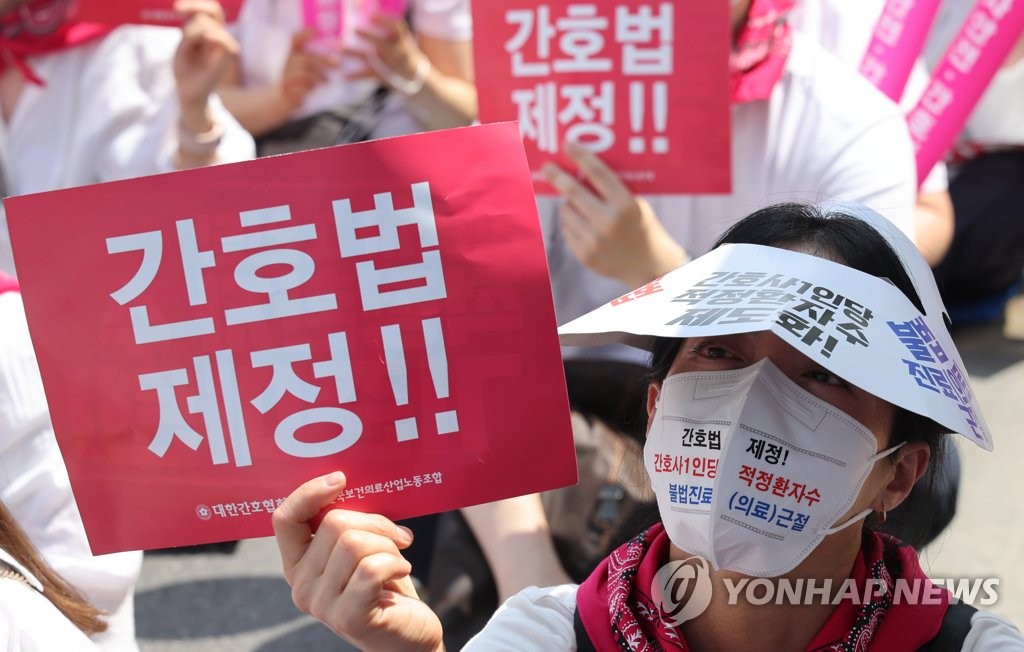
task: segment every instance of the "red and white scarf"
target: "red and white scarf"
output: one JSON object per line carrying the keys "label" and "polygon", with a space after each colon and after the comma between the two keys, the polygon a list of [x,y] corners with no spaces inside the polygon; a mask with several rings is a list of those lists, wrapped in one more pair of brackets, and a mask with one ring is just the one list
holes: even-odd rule
{"label": "red and white scarf", "polygon": [[69,49],[92,41],[109,33],[111,28],[104,25],[67,20],[73,4],[68,0],[32,0],[19,8],[0,16],[0,72],[10,66],[16,67],[29,82],[43,86],[43,80],[38,77],[27,62],[28,57]]}
{"label": "red and white scarf", "polygon": [[[864,652],[870,648],[878,650],[901,650],[916,649],[936,636],[948,607],[949,593],[943,589],[936,604],[911,604],[893,601],[895,578],[920,581],[926,590],[932,585],[921,568],[914,550],[889,536],[865,531],[861,549],[854,566],[853,577],[858,586],[864,586],[870,577],[885,591],[874,591],[871,602],[861,605],[847,600],[838,605],[806,649],[816,652]],[[650,593],[655,574],[669,559],[669,539],[660,523],[613,551],[580,586],[577,595],[577,610],[588,636],[597,650],[627,650],[632,652],[689,651],[681,630],[664,621],[657,603]]]}
{"label": "red and white scarf", "polygon": [[785,19],[785,14],[793,8],[796,0],[753,0],[745,24],[738,35],[729,61],[731,97],[734,104],[768,99],[783,73],[792,45],[792,31]]}

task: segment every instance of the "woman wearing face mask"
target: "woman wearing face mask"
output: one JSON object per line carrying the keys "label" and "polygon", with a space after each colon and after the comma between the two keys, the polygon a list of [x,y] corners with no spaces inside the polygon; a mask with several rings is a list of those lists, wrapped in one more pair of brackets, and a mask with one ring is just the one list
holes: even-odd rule
{"label": "woman wearing face mask", "polygon": [[[949,604],[949,594],[928,582],[912,548],[873,531],[933,467],[949,431],[954,430],[990,449],[991,443],[965,381],[960,385],[962,365],[942,322],[942,306],[926,265],[907,238],[886,227],[884,218],[862,208],[832,209],[786,204],[760,210],[729,230],[716,250],[643,289],[562,328],[564,342],[579,344],[625,341],[653,349],[653,379],[646,404],[650,420],[644,461],[658,499],[660,520],[613,552],[583,584],[525,590],[506,602],[467,650],[914,650],[919,649],[1024,650],[1024,639],[1012,625],[989,613]],[[334,510],[313,535],[307,522],[343,488],[344,476],[337,472],[302,485],[273,516],[276,534],[296,604],[363,649],[441,649],[441,625],[409,585],[409,564],[399,554],[412,537],[381,516]],[[934,394],[914,381],[901,357],[935,361],[954,382]],[[931,334],[927,350],[903,348],[910,326]],[[699,307],[716,285],[746,286],[725,300]],[[798,587],[799,597],[785,597],[782,587]]]}

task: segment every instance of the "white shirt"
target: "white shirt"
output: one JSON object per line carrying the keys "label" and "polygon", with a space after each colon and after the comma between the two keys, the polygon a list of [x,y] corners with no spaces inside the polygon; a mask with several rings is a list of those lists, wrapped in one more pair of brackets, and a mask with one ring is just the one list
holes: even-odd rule
{"label": "white shirt", "polygon": [[[301,0],[246,0],[231,31],[240,43],[240,62],[243,84],[247,87],[261,87],[277,83],[289,54],[293,35],[304,28]],[[472,39],[472,23],[468,0],[411,0],[411,22],[415,32],[446,41],[460,42]],[[378,86],[375,80],[352,80],[345,78],[346,71],[362,67],[359,63],[343,60],[341,67],[328,71],[326,81],[310,92],[302,106],[292,114],[295,119],[333,108],[358,106],[367,100]],[[373,137],[378,138],[415,133],[422,130],[397,93],[390,93],[386,104],[373,131]],[[341,0],[347,17],[342,21],[344,34],[354,30],[357,0]]]}
{"label": "white shirt", "polygon": [[[787,16],[788,22],[806,36],[815,39],[821,46],[858,71],[870,44],[877,24],[886,6],[885,0],[860,0],[852,3],[845,0],[800,0]],[[905,113],[909,113],[916,105],[931,79],[923,57],[918,57],[915,61],[899,104]],[[948,190],[948,172],[944,162],[938,162],[921,185],[924,192],[942,192]]]}
{"label": "white shirt", "polygon": [[[172,62],[182,32],[176,28],[124,26],[93,42],[71,49],[31,58],[27,62],[45,83],[45,87],[26,82],[8,124],[0,124],[0,163],[8,196],[32,193],[171,171],[178,144],[179,111]],[[225,132],[217,153],[219,162],[246,160],[255,156],[253,140],[214,96],[210,106]],[[0,269],[14,273],[5,216],[0,222]]]}
{"label": "white shirt", "polygon": [[[781,201],[858,201],[880,212],[913,239],[913,215],[916,193],[916,175],[911,141],[901,110],[857,72],[797,32],[785,71],[768,100],[732,106],[732,193],[727,195],[661,195],[648,198],[668,233],[694,257],[705,254],[724,230],[757,209]],[[557,198],[539,197],[539,208],[546,235],[558,323],[564,323],[632,289],[582,267],[562,240],[557,222]]]}
{"label": "white shirt", "polygon": [[[484,628],[463,648],[464,652],[518,652],[524,650],[539,652],[564,652],[577,650],[574,623],[577,586],[571,584],[547,588],[530,587],[513,596],[500,607]],[[1011,623],[989,612],[979,610],[971,617],[971,628],[962,647],[963,652],[986,652],[992,650],[1003,652],[1024,651],[1024,637]]]}
{"label": "white shirt", "polygon": [[[71,490],[69,478],[50,423],[47,406],[19,292],[0,293],[0,451],[0,497],[48,563],[95,606],[108,613],[108,630],[95,639],[107,651],[136,650],[133,603],[134,586],[141,569],[142,553],[132,552],[92,556],[80,515]],[[67,648],[42,646],[42,650]]]}
{"label": "white shirt", "polygon": [[15,579],[0,579],[0,649],[9,652],[27,652],[97,650],[95,644],[57,609],[42,593],[43,588],[40,582],[4,550],[0,549],[0,559],[16,569],[28,580],[31,587]]}

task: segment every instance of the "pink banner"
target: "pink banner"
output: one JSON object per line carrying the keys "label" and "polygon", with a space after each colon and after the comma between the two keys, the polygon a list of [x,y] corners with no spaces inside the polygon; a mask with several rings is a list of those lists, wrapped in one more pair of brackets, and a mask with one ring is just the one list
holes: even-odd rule
{"label": "pink banner", "polygon": [[360,2],[357,9],[352,9],[342,0],[302,0],[303,26],[314,31],[313,49],[325,53],[336,53],[344,45],[356,44],[360,41],[354,36],[356,30],[370,28],[374,16],[381,14],[394,17],[401,17],[407,12],[408,0],[364,0]]}
{"label": "pink banner", "polygon": [[421,134],[27,196],[5,200],[27,314],[57,438],[94,553],[157,548],[271,535],[270,513],[300,482],[338,468],[347,472],[348,488],[338,499],[345,508],[403,518],[559,487],[576,481],[574,447],[546,263],[526,156],[515,124],[497,124]]}
{"label": "pink banner", "polygon": [[377,3],[367,2],[366,6],[372,6],[376,4],[376,11],[388,15],[396,17],[402,16],[407,12],[408,4],[408,0],[377,0]]}
{"label": "pink banner", "polygon": [[302,0],[303,22],[304,26],[313,32],[314,36],[311,44],[314,50],[326,53],[337,51],[343,39],[344,32],[345,14],[342,0]]}
{"label": "pink banner", "polygon": [[860,72],[891,99],[898,103],[905,88],[915,61],[921,52],[939,7],[940,0],[887,0],[860,68]]}
{"label": "pink banner", "polygon": [[1006,58],[1024,29],[1024,0],[979,0],[933,73],[932,79],[917,105],[908,115],[909,128],[915,146],[919,179],[924,179],[933,167],[945,154],[960,132],[987,86]]}

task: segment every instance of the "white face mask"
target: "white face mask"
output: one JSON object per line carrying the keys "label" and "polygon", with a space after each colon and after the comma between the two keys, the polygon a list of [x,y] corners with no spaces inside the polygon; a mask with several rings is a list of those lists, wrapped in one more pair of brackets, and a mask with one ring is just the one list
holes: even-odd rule
{"label": "white face mask", "polygon": [[876,438],[871,431],[840,410],[804,391],[766,358],[744,369],[724,372],[685,372],[668,377],[661,388],[644,451],[645,465],[650,476],[664,525],[671,542],[684,551],[706,558],[715,567],[760,577],[775,577],[793,570],[824,538],[860,520],[872,510],[866,509],[841,524],[835,522],[850,509],[875,463],[900,447],[896,446],[876,454]]}

